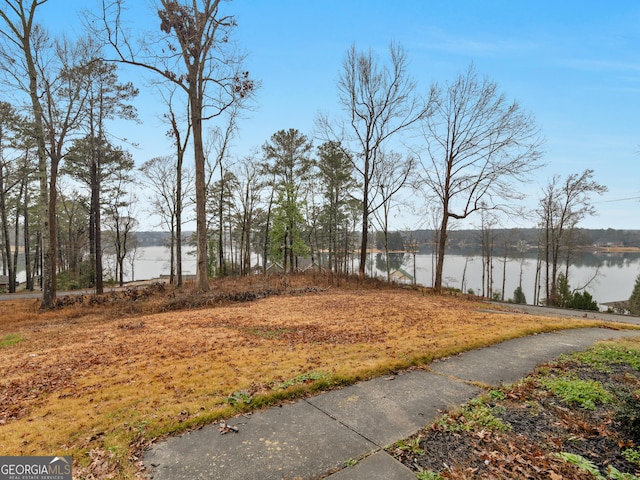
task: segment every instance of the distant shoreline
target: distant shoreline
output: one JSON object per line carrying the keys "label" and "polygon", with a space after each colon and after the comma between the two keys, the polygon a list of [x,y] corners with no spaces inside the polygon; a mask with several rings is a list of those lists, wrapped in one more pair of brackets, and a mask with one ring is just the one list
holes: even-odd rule
{"label": "distant shoreline", "polygon": [[599,252],[614,253],[636,253],[640,252],[640,247],[595,247],[592,249]]}

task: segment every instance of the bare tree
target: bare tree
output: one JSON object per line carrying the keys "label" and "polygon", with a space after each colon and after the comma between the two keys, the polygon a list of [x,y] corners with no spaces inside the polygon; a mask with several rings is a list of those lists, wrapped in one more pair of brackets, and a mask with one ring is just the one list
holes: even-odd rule
{"label": "bare tree", "polygon": [[[183,185],[183,177],[187,186],[192,178],[190,169],[186,176],[183,167],[185,155],[191,133],[191,122],[187,120],[187,125],[183,132],[180,126],[183,122],[178,122],[178,118],[173,105],[173,94],[175,90],[171,90],[169,97],[165,99],[169,111],[165,116],[171,126],[168,135],[173,139],[176,150],[175,177],[175,193],[172,197],[175,206],[173,214],[174,218],[172,230],[171,251],[173,261],[173,248],[175,240],[175,273],[177,277],[176,285],[181,286],[183,282],[182,265],[182,236],[183,212],[186,205],[185,185]],[[174,281],[173,277],[174,271],[172,262],[170,278],[171,283]],[[169,178],[174,177],[171,174]]]}
{"label": "bare tree", "polygon": [[136,205],[138,201],[137,197],[133,190],[135,187],[135,183],[128,173],[130,172],[125,170],[118,173],[105,206],[105,222],[111,232],[111,238],[115,256],[115,279],[121,287],[124,283],[124,268],[125,260],[129,255],[135,240],[134,230],[138,227],[139,223],[137,219]]}
{"label": "bare tree", "polygon": [[[142,67],[173,83],[187,95],[190,121],[192,127],[195,174],[197,257],[196,288],[203,291],[208,290],[208,268],[206,214],[206,185],[205,156],[203,140],[203,122],[219,116],[231,106],[241,102],[252,94],[256,84],[249,78],[249,73],[241,69],[243,59],[232,47],[229,37],[236,24],[233,16],[225,14],[220,8],[221,0],[202,0],[196,1],[160,0],[161,7],[157,12],[161,21],[160,29],[164,35],[156,41],[145,42],[136,49],[129,42],[129,33],[125,31],[121,20],[123,0],[115,0],[107,4],[103,2],[103,24],[105,28],[106,40],[115,50],[118,61]],[[147,38],[158,38],[152,32]]]}
{"label": "bare tree", "polygon": [[[180,285],[182,272],[181,265],[181,225],[182,221],[181,210],[190,204],[183,199],[188,199],[191,190],[186,186],[192,183],[193,175],[190,169],[185,171],[177,166],[174,158],[170,156],[163,156],[153,158],[145,162],[140,168],[148,184],[151,188],[150,203],[150,213],[158,214],[162,223],[170,232],[170,283]],[[183,197],[184,192],[188,195]]]}
{"label": "bare tree", "polygon": [[66,187],[59,181],[58,208],[58,240],[59,265],[62,270],[66,270],[69,274],[69,279],[74,281],[78,286],[86,287],[81,277],[81,265],[88,243],[88,225],[87,210],[88,198],[73,190]]}
{"label": "bare tree", "polygon": [[482,272],[482,296],[493,299],[493,288],[494,252],[496,231],[496,227],[498,223],[498,218],[490,211],[481,211],[481,228],[480,232],[481,238],[482,262],[483,269]]}
{"label": "bare tree", "polygon": [[435,199],[441,212],[434,286],[436,291],[441,290],[445,250],[450,219],[463,219],[480,210],[495,209],[506,210],[512,207],[500,201],[512,201],[523,197],[513,184],[525,180],[530,173],[539,167],[541,139],[533,117],[524,111],[516,101],[509,103],[503,94],[499,93],[497,84],[489,79],[480,79],[472,64],[465,72],[459,75],[455,81],[443,88],[436,85],[433,107],[433,115],[427,116],[423,124],[423,132],[426,146],[422,158],[423,168],[421,182],[429,198]]}
{"label": "bare tree", "polygon": [[249,274],[251,267],[251,235],[255,220],[257,206],[260,199],[260,194],[264,186],[259,177],[259,167],[255,159],[258,156],[256,151],[250,156],[243,158],[239,167],[238,182],[238,193],[241,208],[238,221],[240,227],[241,249],[240,260],[240,271],[243,276]]}
{"label": "bare tree", "polygon": [[389,257],[389,226],[390,216],[394,205],[393,201],[397,194],[406,185],[414,167],[414,159],[411,157],[403,159],[401,155],[393,152],[388,153],[384,152],[380,152],[380,158],[376,166],[373,177],[375,203],[371,209],[375,219],[382,230],[385,255],[385,259],[387,282],[391,281],[391,276]]}
{"label": "bare tree", "polygon": [[36,66],[38,48],[46,42],[46,34],[34,23],[37,8],[47,0],[5,0],[5,8],[0,9],[0,17],[5,25],[0,31],[3,43],[0,47],[0,55],[6,68],[5,73],[9,74],[20,88],[29,95],[34,123],[34,136],[37,146],[39,190],[40,222],[43,264],[42,269],[43,280],[42,285],[43,290],[41,308],[46,309],[53,308],[55,300],[55,270],[53,266],[56,251],[52,251],[49,204],[48,161],[45,140],[45,132],[40,92],[40,80]]}
{"label": "bare tree", "polygon": [[540,202],[538,213],[543,234],[541,247],[544,253],[545,272],[546,304],[553,305],[556,301],[557,291],[558,269],[560,258],[562,251],[566,256],[566,269],[563,277],[568,281],[568,267],[571,254],[576,249],[575,232],[577,224],[585,218],[596,213],[595,209],[591,203],[591,194],[601,195],[607,191],[607,187],[593,180],[593,170],[587,169],[580,174],[570,174],[565,180],[561,180],[560,176],[554,176],[543,191],[543,197]]}
{"label": "bare tree", "polygon": [[390,138],[414,124],[427,115],[430,103],[419,101],[415,94],[415,85],[407,71],[407,57],[403,47],[391,44],[389,48],[389,64],[381,65],[372,50],[359,52],[354,45],[347,51],[338,83],[338,94],[340,103],[348,115],[348,128],[337,133],[327,118],[321,116],[318,120],[318,126],[328,140],[341,142],[347,148],[352,145],[354,165],[361,180],[362,194],[360,263],[359,268],[359,275],[364,278],[365,272],[370,215],[372,211],[372,200],[374,185],[373,179],[383,146]]}

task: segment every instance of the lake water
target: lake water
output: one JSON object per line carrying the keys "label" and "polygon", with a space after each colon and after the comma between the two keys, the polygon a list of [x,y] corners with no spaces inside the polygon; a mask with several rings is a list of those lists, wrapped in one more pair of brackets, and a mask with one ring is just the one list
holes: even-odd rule
{"label": "lake water", "polygon": [[[640,272],[640,253],[598,253],[584,253],[576,258],[570,268],[569,281],[572,288],[582,287],[597,273],[596,279],[589,284],[587,290],[599,304],[616,301],[627,300],[630,296],[637,276]],[[443,285],[467,291],[472,288],[476,293],[482,293],[482,260],[480,255],[452,253],[446,255],[443,279]],[[169,273],[169,250],[164,247],[139,247],[138,256],[134,264],[134,279],[139,280],[156,278]],[[529,252],[522,265],[522,287],[528,302],[533,301],[536,262],[535,253]],[[425,286],[431,286],[433,274],[433,258],[430,253],[416,254],[416,282]],[[520,262],[517,258],[507,261],[506,274],[505,299],[511,298],[519,282],[520,270]],[[373,255],[368,260],[367,274],[384,277],[383,257]],[[503,265],[502,259],[495,257],[493,272],[494,281],[493,292],[502,291]],[[394,269],[400,267],[413,275],[413,257],[408,255],[394,257]],[[183,275],[196,274],[196,260],[194,255],[183,254]],[[125,267],[125,281],[132,281],[131,268],[127,263]],[[106,267],[113,268],[106,258]],[[463,276],[465,281],[464,289],[462,284]],[[20,277],[24,277],[24,272],[20,272]]]}
{"label": "lake water", "polygon": [[[597,273],[596,279],[589,284],[587,290],[599,304],[628,299],[632,292],[636,277],[640,272],[640,253],[599,253],[584,253],[576,258],[569,271],[569,281],[572,288],[582,287]],[[445,258],[443,284],[450,287],[462,288],[463,272],[465,280],[464,292],[471,288],[477,293],[482,293],[482,258],[478,255],[448,254]],[[157,278],[162,274],[169,274],[169,250],[163,247],[141,247],[141,257],[135,262],[135,279]],[[522,288],[529,303],[533,300],[536,264],[535,253],[529,253],[522,265]],[[431,254],[417,254],[416,259],[416,282],[426,286],[432,286],[433,258]],[[511,298],[519,282],[520,270],[520,259],[507,260],[506,268],[505,299]],[[494,258],[493,276],[494,280],[493,292],[502,291],[503,267],[502,259]],[[183,255],[183,274],[195,274],[196,268],[195,256]],[[372,257],[367,272],[384,277],[384,273],[373,266],[381,267],[381,256],[377,262]],[[405,254],[401,268],[413,275],[413,257]]]}
{"label": "lake water", "polygon": [[[569,281],[571,288],[579,288],[589,284],[586,289],[599,304],[628,299],[632,292],[636,278],[640,272],[640,254],[636,253],[613,254],[601,253],[597,254],[585,254],[569,268]],[[451,287],[460,288],[463,277],[465,278],[465,292],[470,288],[477,293],[482,293],[482,260],[481,256],[446,255],[443,276],[443,284]],[[536,265],[536,257],[526,258],[522,266],[522,287],[528,302],[533,302]],[[416,281],[424,285],[432,285],[432,255],[416,255]],[[505,299],[513,298],[513,293],[519,284],[520,260],[508,260],[506,266]],[[494,258],[493,267],[493,292],[502,291],[503,273],[503,259]],[[404,269],[412,274],[412,261]],[[595,275],[595,279],[588,283]]]}

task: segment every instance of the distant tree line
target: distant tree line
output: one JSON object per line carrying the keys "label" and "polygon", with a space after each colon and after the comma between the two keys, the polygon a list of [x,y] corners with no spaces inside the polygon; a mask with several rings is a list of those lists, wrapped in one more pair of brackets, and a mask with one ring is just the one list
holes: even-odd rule
{"label": "distant tree line", "polygon": [[[606,229],[597,229],[577,228],[574,233],[580,237],[583,248],[588,250],[597,245],[601,247],[623,247],[640,248],[640,230]],[[510,238],[512,245],[522,245],[526,247],[537,247],[541,231],[539,228],[498,228],[494,228],[495,235],[501,238]],[[481,247],[481,239],[478,233],[478,229],[456,229],[449,235],[449,249],[458,252],[467,248],[475,249]],[[434,235],[434,230],[413,230],[409,233],[422,245],[428,246]]]}

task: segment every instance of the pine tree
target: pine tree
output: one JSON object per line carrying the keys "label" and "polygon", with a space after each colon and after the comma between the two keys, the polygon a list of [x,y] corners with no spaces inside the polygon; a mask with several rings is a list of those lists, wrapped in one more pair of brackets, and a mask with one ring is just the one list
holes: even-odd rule
{"label": "pine tree", "polygon": [[630,297],[628,301],[628,308],[629,312],[633,315],[640,315],[640,273],[636,278],[634,288]]}
{"label": "pine tree", "polygon": [[518,286],[514,291],[514,297],[513,299],[514,303],[519,304],[526,304],[526,298],[521,286]]}

